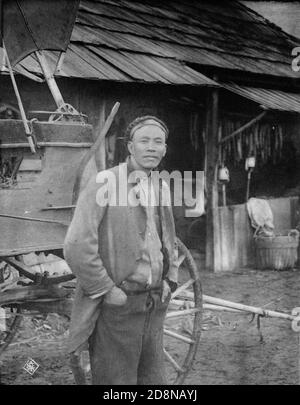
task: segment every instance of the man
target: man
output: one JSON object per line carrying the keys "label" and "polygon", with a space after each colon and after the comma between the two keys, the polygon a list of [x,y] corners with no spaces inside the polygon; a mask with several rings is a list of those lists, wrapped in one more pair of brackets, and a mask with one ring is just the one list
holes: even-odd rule
{"label": "man", "polygon": [[125,163],[97,174],[96,178],[92,178],[80,194],[74,216],[66,237],[64,251],[66,260],[77,277],[77,286],[70,328],[69,352],[77,352],[88,339],[93,384],[103,385],[120,384],[166,384],[164,369],[163,338],[163,324],[171,292],[176,289],[178,268],[175,230],[170,198],[169,189],[165,182],[154,182],[153,177],[157,167],[166,153],[167,127],[161,120],[152,116],[145,116],[136,119],[128,127],[125,135],[130,155]]}

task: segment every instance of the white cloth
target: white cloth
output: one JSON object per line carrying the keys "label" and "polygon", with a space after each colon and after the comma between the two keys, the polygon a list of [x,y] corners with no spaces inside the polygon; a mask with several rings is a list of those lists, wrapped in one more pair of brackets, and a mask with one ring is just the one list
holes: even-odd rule
{"label": "white cloth", "polygon": [[256,229],[257,233],[259,232],[264,234],[267,236],[274,236],[274,225],[273,214],[270,206],[267,200],[255,198],[250,198],[247,203],[248,214],[251,220],[251,225]]}

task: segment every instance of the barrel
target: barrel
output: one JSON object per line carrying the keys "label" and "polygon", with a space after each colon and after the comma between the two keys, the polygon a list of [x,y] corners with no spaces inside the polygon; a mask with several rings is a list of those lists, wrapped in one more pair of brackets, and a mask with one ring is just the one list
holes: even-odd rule
{"label": "barrel", "polygon": [[264,269],[285,270],[293,268],[298,258],[299,231],[295,230],[291,230],[274,236],[259,236],[255,237],[256,263],[258,269]]}

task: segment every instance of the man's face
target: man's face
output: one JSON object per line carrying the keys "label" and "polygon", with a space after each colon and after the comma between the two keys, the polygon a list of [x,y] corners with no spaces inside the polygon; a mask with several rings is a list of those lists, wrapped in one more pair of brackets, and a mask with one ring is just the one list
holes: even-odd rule
{"label": "man's face", "polygon": [[134,162],[138,169],[151,170],[157,167],[162,159],[166,152],[166,135],[164,131],[159,127],[154,125],[148,125],[144,124],[146,125],[140,128],[135,131],[132,140],[128,144],[128,149]]}

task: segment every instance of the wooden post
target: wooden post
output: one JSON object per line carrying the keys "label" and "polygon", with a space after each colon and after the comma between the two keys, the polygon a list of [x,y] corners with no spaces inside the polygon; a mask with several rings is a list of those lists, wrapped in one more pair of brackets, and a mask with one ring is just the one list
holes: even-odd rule
{"label": "wooden post", "polygon": [[300,385],[300,333],[298,330],[298,385]]}
{"label": "wooden post", "polygon": [[223,206],[226,206],[226,185],[224,182],[222,185],[222,190],[223,202]]}
{"label": "wooden post", "polygon": [[53,97],[58,108],[62,107],[65,103],[63,99],[62,95],[58,87],[52,72],[51,71],[49,67],[45,57],[41,51],[36,51],[35,54],[37,59],[39,63],[46,81]]}
{"label": "wooden post", "polygon": [[246,198],[245,202],[247,203],[248,199],[249,199],[250,185],[251,174],[251,170],[248,170],[247,179],[247,185],[246,194]]}
{"label": "wooden post", "polygon": [[25,131],[30,148],[32,152],[32,153],[36,153],[34,141],[32,137],[31,131],[28,124],[26,115],[21,98],[17,85],[14,75],[13,71],[4,42],[5,41],[1,41],[3,42],[2,44],[6,58],[10,76],[15,94],[17,99],[18,105],[20,112]]}
{"label": "wooden post", "polygon": [[[98,149],[95,154],[95,158],[96,164],[98,170],[105,170],[106,168],[106,163],[105,142],[105,136],[104,138],[99,145]],[[106,102],[104,98],[101,104],[100,103],[99,114],[99,118],[95,130],[96,139],[98,139],[101,132],[103,128],[105,123],[106,107]]]}
{"label": "wooden post", "polygon": [[219,90],[214,87],[208,95],[207,110],[206,135],[206,191],[207,199],[206,222],[206,267],[211,270],[216,271],[220,271],[220,248],[218,238],[218,231],[219,227],[218,220],[218,190],[217,175],[218,153],[218,126],[219,120],[218,116]]}

